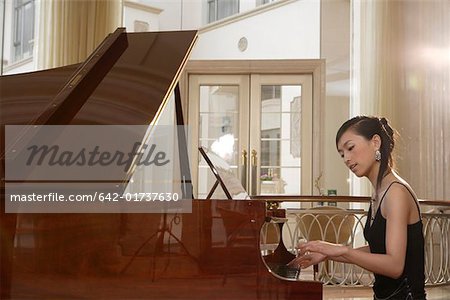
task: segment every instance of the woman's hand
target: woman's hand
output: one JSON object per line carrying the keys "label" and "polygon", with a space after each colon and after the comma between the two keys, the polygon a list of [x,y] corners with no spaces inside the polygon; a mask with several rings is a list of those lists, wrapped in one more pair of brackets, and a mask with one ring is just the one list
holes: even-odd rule
{"label": "woman's hand", "polygon": [[313,253],[309,252],[292,260],[292,261],[288,263],[288,266],[298,268],[304,269],[307,268],[312,265],[315,265],[323,261],[327,258],[326,256],[320,253]]}
{"label": "woman's hand", "polygon": [[348,250],[348,248],[342,245],[329,243],[329,242],[322,241],[316,240],[318,241],[311,241],[306,243],[302,243],[298,245],[299,252],[299,256],[301,257],[308,254],[314,253],[318,253],[330,258],[337,257],[344,255]]}

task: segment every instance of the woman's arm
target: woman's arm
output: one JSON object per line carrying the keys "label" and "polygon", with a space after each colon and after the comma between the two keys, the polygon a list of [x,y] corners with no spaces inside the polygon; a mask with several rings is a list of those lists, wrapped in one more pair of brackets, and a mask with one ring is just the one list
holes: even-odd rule
{"label": "woman's arm", "polygon": [[[325,255],[321,253],[317,252],[311,252],[307,253],[304,253],[299,256],[291,261],[288,265],[296,267],[300,266],[302,268],[306,268],[312,265],[313,265],[317,264],[329,258]],[[351,263],[345,257],[341,256],[331,257],[332,260],[345,263]],[[364,246],[357,248],[353,249],[353,250],[358,251],[369,253],[370,251],[369,246]],[[340,245],[335,245],[338,246]]]}
{"label": "woman's arm", "polygon": [[314,253],[319,253],[322,257],[337,261],[355,264],[375,273],[394,278],[400,277],[403,272],[406,252],[407,234],[407,226],[409,217],[410,205],[412,202],[411,197],[402,185],[393,185],[384,199],[382,211],[386,219],[386,254],[374,254],[369,252],[367,247],[354,249],[341,245],[332,244],[322,241],[315,241],[309,242],[300,246],[300,253],[304,258],[298,257],[298,262],[302,268],[308,267],[309,255],[318,256]]}
{"label": "woman's arm", "polygon": [[[351,263],[348,259],[342,256],[337,256],[339,257],[333,257],[332,260],[339,262],[347,263]],[[370,253],[370,249],[368,245],[353,249],[351,250],[358,251],[368,253]]]}

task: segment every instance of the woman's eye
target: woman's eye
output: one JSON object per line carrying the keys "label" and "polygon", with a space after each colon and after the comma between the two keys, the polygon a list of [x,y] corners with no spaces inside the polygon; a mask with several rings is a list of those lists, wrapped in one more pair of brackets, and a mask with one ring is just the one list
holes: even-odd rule
{"label": "woman's eye", "polygon": [[352,151],[354,147],[355,146],[352,146],[347,149],[350,151]]}

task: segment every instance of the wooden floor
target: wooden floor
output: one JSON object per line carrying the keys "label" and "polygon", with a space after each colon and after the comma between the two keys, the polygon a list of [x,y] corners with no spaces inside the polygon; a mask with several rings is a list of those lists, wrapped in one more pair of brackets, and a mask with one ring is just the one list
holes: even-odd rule
{"label": "wooden floor", "polygon": [[[324,285],[323,292],[323,300],[373,300],[373,292],[371,287],[343,287],[327,285]],[[427,300],[450,300],[450,284],[446,284],[448,285],[443,285],[431,287],[426,288],[427,296]],[[311,267],[302,271],[300,278],[304,280],[313,280],[313,272]]]}
{"label": "wooden floor", "polygon": [[[324,286],[324,290],[323,297],[324,300],[372,300],[373,296],[372,289],[363,287],[359,288],[351,287],[353,288],[344,287]],[[427,300],[446,300],[450,299],[450,285],[441,285],[443,286],[438,286],[426,288],[427,296]]]}

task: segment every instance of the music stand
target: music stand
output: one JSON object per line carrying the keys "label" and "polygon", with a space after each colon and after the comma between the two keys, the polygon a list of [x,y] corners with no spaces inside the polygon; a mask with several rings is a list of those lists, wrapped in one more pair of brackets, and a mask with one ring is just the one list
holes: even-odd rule
{"label": "music stand", "polygon": [[205,199],[211,199],[219,183],[228,200],[229,199],[242,199],[249,200],[250,197],[245,189],[242,185],[238,178],[230,171],[230,167],[228,163],[223,159],[214,153],[210,151],[203,147],[198,147],[199,151],[205,160],[214,175],[216,180],[213,186]]}

